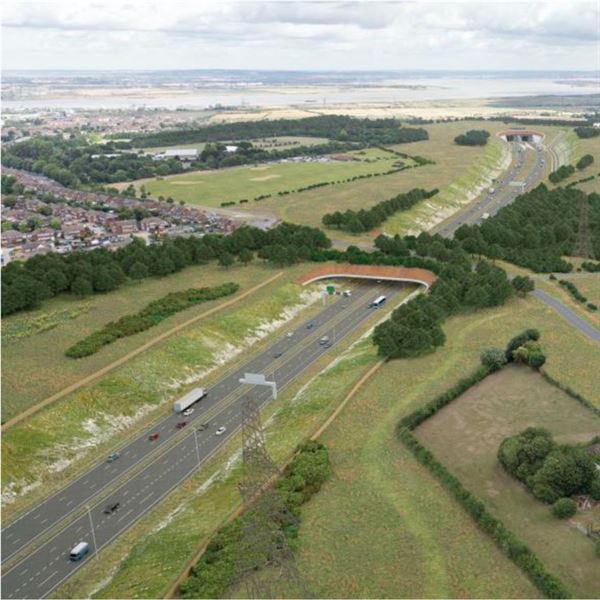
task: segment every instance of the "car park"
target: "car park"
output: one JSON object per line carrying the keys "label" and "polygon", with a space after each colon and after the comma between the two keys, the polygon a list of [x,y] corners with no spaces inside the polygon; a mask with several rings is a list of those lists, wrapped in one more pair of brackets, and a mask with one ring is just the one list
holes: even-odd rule
{"label": "car park", "polygon": [[154,441],[158,439],[159,438],[159,434],[155,432],[155,433],[150,434],[148,439],[150,440],[148,441]]}
{"label": "car park", "polygon": [[222,426],[223,427],[219,427],[215,432],[215,435],[219,436],[225,433],[226,429],[226,427]]}
{"label": "car park", "polygon": [[191,407],[183,411],[183,416],[189,416],[194,413],[194,408],[191,408]]}
{"label": "car park", "polygon": [[110,504],[103,510],[104,514],[111,514],[117,510],[118,510],[120,506],[120,502],[115,502]]}
{"label": "car park", "polygon": [[176,428],[178,429],[182,429],[183,428],[187,425],[187,421],[181,421],[176,424]]}
{"label": "car park", "polygon": [[107,463],[111,463],[118,459],[120,457],[120,453],[119,452],[115,452],[110,455],[109,455],[107,459]]}

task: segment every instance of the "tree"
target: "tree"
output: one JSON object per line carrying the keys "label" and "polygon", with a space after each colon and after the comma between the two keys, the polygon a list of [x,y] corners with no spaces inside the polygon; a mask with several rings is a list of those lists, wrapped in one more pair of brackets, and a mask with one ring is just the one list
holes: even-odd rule
{"label": "tree", "polygon": [[138,261],[138,262],[133,263],[129,270],[129,276],[133,279],[140,280],[148,277],[150,273],[148,268],[145,264]]}
{"label": "tree", "polygon": [[234,256],[227,252],[223,252],[225,253],[220,254],[218,258],[218,264],[223,267],[227,269],[234,264],[235,261]]}
{"label": "tree", "polygon": [[576,514],[577,509],[577,505],[575,501],[570,498],[565,497],[559,499],[553,504],[552,508],[552,512],[555,517],[562,519],[571,517]]}
{"label": "tree", "polygon": [[254,253],[250,250],[247,248],[245,248],[240,251],[239,256],[239,260],[242,264],[247,265],[254,259]]}
{"label": "tree", "polygon": [[88,278],[81,276],[77,276],[73,281],[70,288],[72,293],[78,296],[87,296],[92,294],[94,290],[91,282]]}
{"label": "tree", "polygon": [[507,362],[507,360],[504,352],[502,349],[494,348],[490,348],[483,351],[480,356],[481,363],[492,371],[496,371],[502,368]]}
{"label": "tree", "polygon": [[105,292],[113,290],[117,288],[118,284],[110,270],[104,266],[100,266],[94,273],[92,278],[93,286],[94,290],[100,292]]}
{"label": "tree", "polygon": [[62,291],[66,290],[69,286],[69,282],[67,278],[63,272],[57,269],[48,269],[43,276],[43,281],[53,293],[53,294],[57,294]]}
{"label": "tree", "polygon": [[512,286],[519,295],[524,296],[529,292],[533,291],[535,286],[533,281],[530,277],[526,276],[515,276],[511,282]]}

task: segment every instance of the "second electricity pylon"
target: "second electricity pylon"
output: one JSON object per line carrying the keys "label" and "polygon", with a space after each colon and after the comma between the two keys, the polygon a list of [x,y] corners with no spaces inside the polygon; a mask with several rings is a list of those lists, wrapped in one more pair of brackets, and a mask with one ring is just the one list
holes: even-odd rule
{"label": "second electricity pylon", "polygon": [[243,520],[236,572],[236,581],[244,584],[248,598],[280,598],[284,597],[305,598],[309,596],[298,572],[285,530],[297,525],[297,519],[287,508],[280,493],[271,487],[280,470],[267,452],[258,404],[252,399],[244,401],[242,410],[243,476],[239,486],[246,510]]}

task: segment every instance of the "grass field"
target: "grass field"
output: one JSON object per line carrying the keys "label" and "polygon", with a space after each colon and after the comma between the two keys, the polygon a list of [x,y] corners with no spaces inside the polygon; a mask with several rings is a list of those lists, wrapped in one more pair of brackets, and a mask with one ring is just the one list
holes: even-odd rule
{"label": "grass field", "polygon": [[392,361],[384,365],[348,405],[321,440],[329,447],[335,475],[303,510],[298,561],[303,575],[314,586],[317,596],[344,597],[530,597],[538,595],[532,585],[511,562],[503,556],[431,475],[397,440],[395,430],[400,418],[458,381],[470,366],[478,364],[480,351],[491,346],[503,346],[510,337],[528,327],[539,327],[548,356],[547,369],[552,376],[560,379],[600,406],[600,374],[585,366],[600,361],[600,346],[581,336],[550,310],[533,298],[513,300],[504,307],[453,318],[445,324],[446,345],[431,355],[412,360]]}
{"label": "grass field", "polygon": [[[220,300],[206,303],[177,314],[145,332],[119,340],[92,356],[79,360],[67,358],[63,352],[76,341],[125,314],[135,313],[148,303],[169,293],[193,287],[212,286],[228,281],[240,283],[240,293],[268,279],[278,272],[271,267],[256,263],[247,267],[235,266],[227,270],[214,265],[193,266],[165,278],[147,279],[138,283],[132,282],[113,292],[84,299],[66,296],[46,301],[42,308],[10,316],[2,320],[2,380],[3,420],[7,420],[29,406],[89,375],[174,326],[219,305]],[[269,290],[293,280],[305,267],[289,269]]]}
{"label": "grass field", "polygon": [[587,193],[600,193],[600,158],[600,143],[599,138],[581,139],[577,138],[574,133],[572,141],[574,148],[572,159],[574,165],[583,155],[590,154],[594,157],[594,162],[589,166],[582,170],[578,170],[570,177],[564,180],[560,185],[566,185],[571,182],[593,175],[596,177],[593,180],[579,184],[575,187]]}
{"label": "grass field", "polygon": [[195,171],[180,175],[169,176],[159,180],[155,179],[139,180],[136,185],[145,184],[147,191],[155,197],[162,196],[171,196],[177,200],[183,200],[190,204],[199,204],[218,207],[223,201],[237,201],[247,199],[253,204],[264,204],[253,202],[253,198],[266,194],[276,194],[280,191],[291,191],[316,183],[342,180],[355,176],[389,171],[398,160],[395,156],[377,149],[369,149],[361,153],[352,153],[360,160],[347,162],[340,161],[263,164],[255,166],[242,166],[213,171]]}
{"label": "grass field", "polygon": [[[562,579],[575,597],[597,598],[600,594],[600,579],[598,575],[598,562],[592,541],[573,526],[573,521],[579,520],[577,515],[570,521],[559,521],[551,515],[550,507],[538,501],[516,480],[506,473],[497,460],[497,450],[502,440],[531,426],[547,428],[559,443],[575,443],[591,440],[600,430],[600,418],[560,390],[545,381],[540,375],[525,367],[511,367],[489,377],[469,390],[418,428],[415,434],[475,495],[484,500],[494,514],[529,545],[551,571]],[[600,505],[586,517],[595,521],[596,527],[600,526]]]}
{"label": "grass field", "polygon": [[[236,436],[209,464],[171,495],[156,509],[102,553],[102,561],[91,561],[66,584],[54,592],[57,598],[81,597],[88,594],[98,598],[136,598],[163,597],[167,589],[197,548],[238,504],[240,499],[237,485],[240,475],[238,450],[241,440]],[[374,361],[373,347],[368,339],[357,341],[331,361],[331,357],[325,356],[304,375],[280,393],[278,399],[267,406],[261,417],[267,428],[267,443],[270,454],[281,465],[297,444],[308,437],[330,414],[360,376]],[[373,323],[369,323],[358,331],[353,339],[360,338]],[[404,296],[413,289],[407,287]]]}

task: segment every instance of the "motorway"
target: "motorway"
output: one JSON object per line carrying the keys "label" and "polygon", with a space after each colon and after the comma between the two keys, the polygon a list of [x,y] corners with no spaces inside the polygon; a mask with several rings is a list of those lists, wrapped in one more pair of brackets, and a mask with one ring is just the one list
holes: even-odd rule
{"label": "motorway", "polygon": [[[377,311],[368,307],[369,302],[382,293],[392,299],[399,291],[401,286],[389,284],[372,285],[363,284],[356,287],[351,297],[330,299],[330,304],[311,320],[297,327],[291,336],[286,335],[243,365],[234,368],[208,390],[208,395],[195,405],[194,414],[187,418],[173,414],[118,449],[120,457],[112,463],[100,462],[60,491],[39,504],[2,530],[2,562],[9,569],[2,576],[2,598],[44,598],[103,548],[131,526],[208,460],[240,428],[242,402],[251,394],[262,407],[271,398],[271,390],[263,387],[250,388],[238,382],[245,372],[265,372],[269,380],[276,380],[279,390],[291,382],[324,354],[333,352],[336,345]],[[71,548],[81,540],[90,543],[90,553],[80,562],[71,562],[68,555]],[[105,506],[115,502],[120,502],[120,508],[111,514],[104,514]],[[326,334],[332,341],[332,348],[326,348],[317,341]],[[215,430],[222,426],[227,428],[225,435],[215,436]],[[184,419],[190,423],[182,429],[177,429],[176,424]],[[151,443],[148,438],[151,433],[159,433],[159,439]],[[197,426],[206,422],[211,423],[206,430],[200,431]]]}
{"label": "motorway", "polygon": [[[430,233],[437,233],[445,237],[451,237],[460,226],[464,224],[472,225],[481,223],[486,213],[490,216],[494,215],[502,208],[512,203],[518,195],[523,194],[521,187],[510,185],[515,182],[523,183],[526,192],[537,184],[541,180],[544,170],[545,158],[543,149],[536,150],[532,145],[522,143],[510,142],[514,160],[509,170],[499,180],[494,183],[493,193],[488,192],[485,196],[471,204],[434,228]],[[528,170],[525,164],[525,152],[535,152],[533,169]]]}

